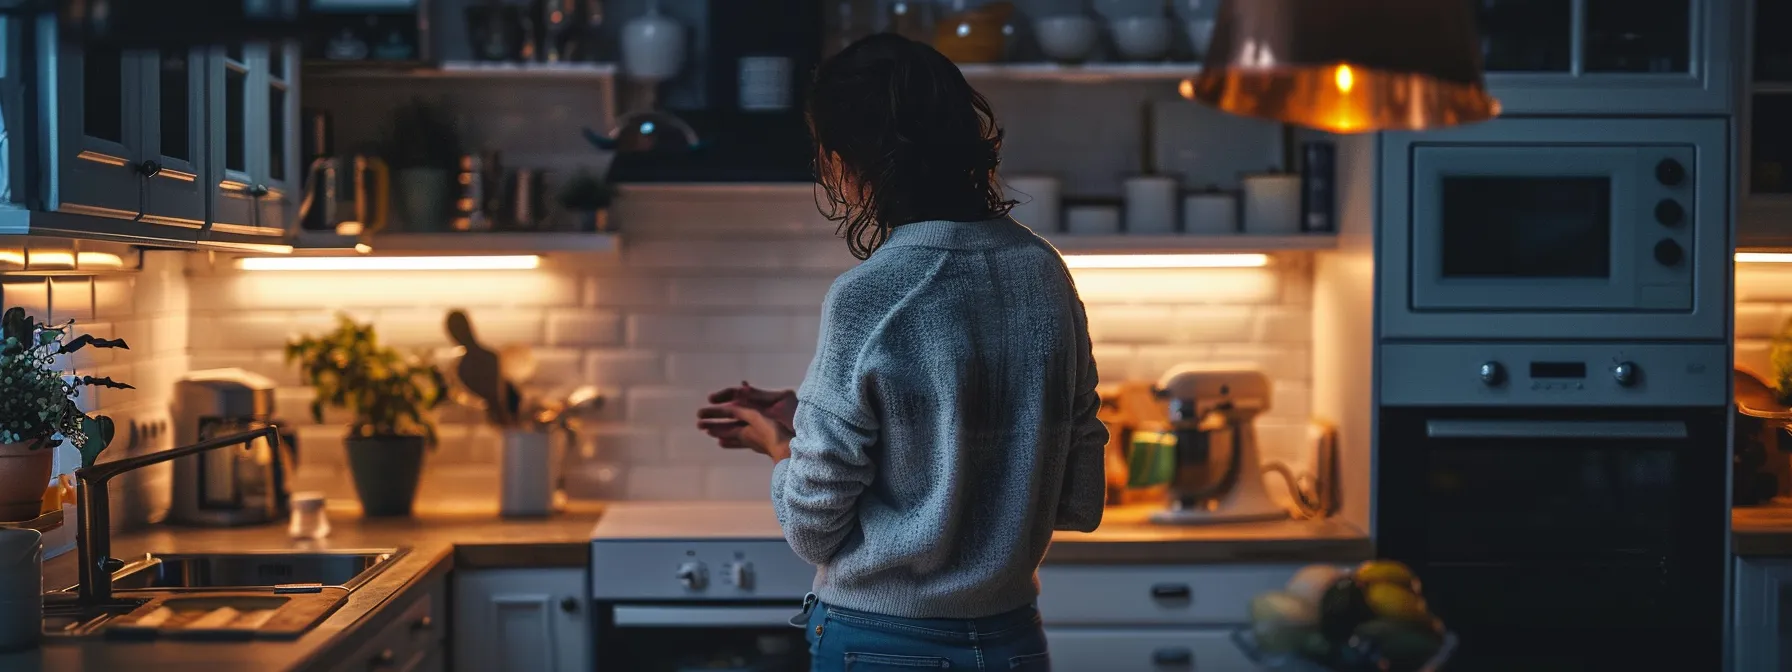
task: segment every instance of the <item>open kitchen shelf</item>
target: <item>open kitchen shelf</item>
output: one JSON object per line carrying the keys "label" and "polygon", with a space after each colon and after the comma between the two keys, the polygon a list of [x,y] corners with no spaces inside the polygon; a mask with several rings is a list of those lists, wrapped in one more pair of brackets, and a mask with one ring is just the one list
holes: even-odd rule
{"label": "open kitchen shelf", "polygon": [[[619,233],[557,232],[486,232],[408,233],[373,234],[367,241],[374,255],[497,255],[565,253],[578,254],[613,254],[619,252]],[[355,238],[330,234],[300,234],[295,254],[341,251],[354,247]]]}
{"label": "open kitchen shelf", "polygon": [[1224,235],[1075,235],[1060,233],[1047,236],[1048,240],[1062,252],[1081,254],[1119,253],[1128,254],[1211,253],[1298,251],[1333,249],[1337,247],[1337,236],[1328,234],[1263,235],[1242,234]]}
{"label": "open kitchen shelf", "polygon": [[615,63],[583,62],[543,63],[486,62],[454,61],[432,66],[396,67],[307,64],[306,76],[324,78],[461,78],[469,79],[490,78],[603,79],[613,77],[618,71]]}
{"label": "open kitchen shelf", "polygon": [[1099,82],[1123,80],[1179,80],[1197,76],[1201,70],[1201,63],[1092,63],[1080,65],[1065,65],[1049,63],[1013,63],[967,64],[960,65],[961,72],[969,79],[997,79],[1077,82]]}

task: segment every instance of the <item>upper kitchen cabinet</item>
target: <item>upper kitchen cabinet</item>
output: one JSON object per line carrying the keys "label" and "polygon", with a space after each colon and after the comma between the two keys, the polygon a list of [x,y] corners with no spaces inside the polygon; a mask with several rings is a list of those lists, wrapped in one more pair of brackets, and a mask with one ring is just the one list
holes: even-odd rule
{"label": "upper kitchen cabinet", "polygon": [[214,187],[210,192],[214,202],[212,230],[219,232],[276,238],[286,235],[288,222],[295,215],[299,181],[296,120],[298,116],[297,81],[298,54],[295,47],[287,44],[247,43],[213,48],[209,63],[209,113]]}
{"label": "upper kitchen cabinet", "polygon": [[1792,3],[1787,0],[1759,0],[1749,3],[1743,78],[1743,101],[1737,113],[1741,130],[1741,201],[1737,227],[1738,247],[1792,247],[1792,128],[1785,121],[1792,118],[1792,43],[1783,39],[1784,31],[1792,30]]}
{"label": "upper kitchen cabinet", "polygon": [[172,48],[141,53],[139,57],[143,80],[140,111],[145,117],[141,145],[145,172],[142,220],[154,223],[200,228],[206,222],[208,149],[205,107],[206,87],[203,49]]}
{"label": "upper kitchen cabinet", "polygon": [[1731,70],[1732,0],[1460,0],[1474,4],[1481,35],[1488,84],[1507,114],[1554,114],[1727,113],[1732,107]]}

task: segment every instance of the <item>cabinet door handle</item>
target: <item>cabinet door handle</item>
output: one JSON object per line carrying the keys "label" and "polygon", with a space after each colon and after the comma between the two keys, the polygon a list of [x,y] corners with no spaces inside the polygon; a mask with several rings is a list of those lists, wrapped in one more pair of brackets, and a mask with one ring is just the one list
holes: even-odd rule
{"label": "cabinet door handle", "polygon": [[246,190],[248,195],[254,198],[259,198],[267,196],[270,192],[270,190],[266,185],[260,184],[256,184],[249,186]]}
{"label": "cabinet door handle", "polygon": [[371,669],[376,669],[388,667],[392,665],[396,658],[394,651],[390,649],[384,649],[369,660],[368,667]]}
{"label": "cabinet door handle", "polygon": [[151,160],[146,160],[137,165],[137,170],[142,177],[153,177],[161,172],[162,166],[157,161]]}
{"label": "cabinet door handle", "polygon": [[1152,586],[1150,590],[1152,598],[1159,600],[1189,600],[1192,596],[1192,590],[1187,584],[1160,583]]}
{"label": "cabinet door handle", "polygon": [[564,612],[570,614],[577,613],[579,608],[579,601],[573,597],[564,597],[560,602],[560,609]]}
{"label": "cabinet door handle", "polygon": [[433,626],[433,619],[431,616],[425,615],[416,620],[412,626],[412,631],[425,631],[430,630]]}
{"label": "cabinet door handle", "polygon": [[1191,649],[1180,647],[1164,648],[1155,650],[1152,655],[1153,664],[1157,666],[1174,667],[1191,667],[1194,659]]}

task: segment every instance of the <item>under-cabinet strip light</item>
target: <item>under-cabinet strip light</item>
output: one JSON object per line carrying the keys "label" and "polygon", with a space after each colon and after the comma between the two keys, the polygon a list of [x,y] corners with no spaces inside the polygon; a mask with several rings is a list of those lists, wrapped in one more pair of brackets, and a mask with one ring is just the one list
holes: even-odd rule
{"label": "under-cabinet strip light", "polygon": [[403,271],[486,270],[526,270],[539,268],[541,257],[534,255],[509,255],[505,256],[401,256],[379,257],[260,257],[242,258],[237,261],[238,268],[247,271]]}
{"label": "under-cabinet strip light", "polygon": [[1768,252],[1737,252],[1734,260],[1739,263],[1792,263],[1792,253]]}
{"label": "under-cabinet strip light", "polygon": [[1126,254],[1122,255],[1088,254],[1066,254],[1064,258],[1066,265],[1073,269],[1163,269],[1186,268],[1253,268],[1267,266],[1270,258],[1264,254]]}

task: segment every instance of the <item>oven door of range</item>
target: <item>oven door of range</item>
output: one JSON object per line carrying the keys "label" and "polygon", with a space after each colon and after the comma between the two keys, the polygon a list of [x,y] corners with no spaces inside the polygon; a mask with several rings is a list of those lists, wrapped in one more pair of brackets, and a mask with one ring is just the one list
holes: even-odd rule
{"label": "oven door of range", "polygon": [[[1722,345],[1597,346],[1581,344],[1475,345],[1384,346],[1384,369],[1378,408],[1373,523],[1378,554],[1413,566],[1435,613],[1461,636],[1462,646],[1451,670],[1716,670],[1722,668],[1729,530],[1727,372]],[[1630,385],[1620,384],[1607,366],[1621,357]],[[1501,364],[1492,383],[1480,379],[1487,363]]]}
{"label": "oven door of range", "polygon": [[[1523,119],[1504,119],[1440,132],[1384,134],[1379,141],[1378,310],[1383,338],[1472,338],[1494,333],[1503,338],[1719,339],[1725,336],[1730,274],[1728,122],[1721,119]],[[1669,159],[1679,170],[1655,170]]]}
{"label": "oven door of range", "polygon": [[790,620],[801,612],[800,599],[796,604],[784,603],[728,604],[710,603],[597,604],[597,672],[682,672],[700,670],[739,670],[745,672],[808,672],[810,663],[804,629],[790,624]]}

